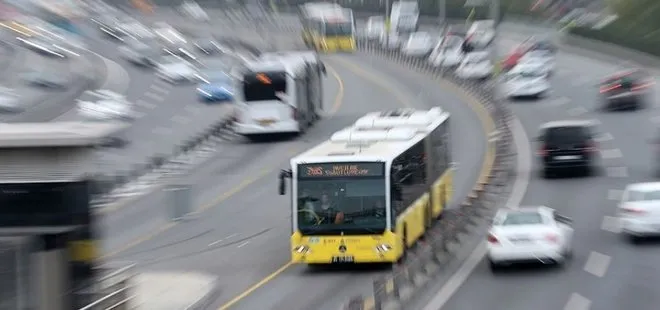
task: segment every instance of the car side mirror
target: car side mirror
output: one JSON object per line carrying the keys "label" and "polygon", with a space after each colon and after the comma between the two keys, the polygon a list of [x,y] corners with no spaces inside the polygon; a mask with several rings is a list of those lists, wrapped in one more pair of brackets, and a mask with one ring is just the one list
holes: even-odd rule
{"label": "car side mirror", "polygon": [[573,222],[574,221],[570,218],[562,215],[556,214],[554,216],[555,221],[560,222],[558,223],[568,224],[572,224]]}

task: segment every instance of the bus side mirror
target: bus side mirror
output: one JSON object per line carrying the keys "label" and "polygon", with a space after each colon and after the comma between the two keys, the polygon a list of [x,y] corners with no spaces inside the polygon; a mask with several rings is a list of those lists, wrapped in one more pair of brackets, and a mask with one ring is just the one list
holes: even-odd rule
{"label": "bus side mirror", "polygon": [[278,178],[278,191],[279,195],[285,195],[286,193],[286,178],[290,178],[292,174],[293,173],[289,170],[281,170],[279,175]]}
{"label": "bus side mirror", "polygon": [[321,66],[321,70],[324,75],[327,75],[327,71],[326,67],[324,63],[321,63],[320,66]]}

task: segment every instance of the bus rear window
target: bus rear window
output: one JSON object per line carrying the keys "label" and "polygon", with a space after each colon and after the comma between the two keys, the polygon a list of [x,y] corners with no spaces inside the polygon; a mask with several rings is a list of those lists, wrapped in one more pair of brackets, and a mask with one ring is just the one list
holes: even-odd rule
{"label": "bus rear window", "polygon": [[282,100],[281,95],[286,93],[286,73],[282,72],[262,72],[258,73],[252,73],[244,75],[243,80],[243,94],[246,102],[263,101]]}

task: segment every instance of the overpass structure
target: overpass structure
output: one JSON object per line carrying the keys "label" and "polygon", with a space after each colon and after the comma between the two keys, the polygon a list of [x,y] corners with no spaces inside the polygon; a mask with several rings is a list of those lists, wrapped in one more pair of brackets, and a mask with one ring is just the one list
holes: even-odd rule
{"label": "overpass structure", "polygon": [[95,182],[90,177],[98,166],[96,160],[96,149],[103,146],[108,139],[122,132],[127,125],[123,123],[100,123],[63,122],[59,123],[12,123],[0,124],[0,233],[0,259],[3,273],[10,276],[2,278],[0,291],[4,296],[0,299],[9,308],[21,310],[26,309],[71,309],[87,302],[107,287],[92,286],[104,273],[100,266],[96,222],[90,202],[90,194]]}

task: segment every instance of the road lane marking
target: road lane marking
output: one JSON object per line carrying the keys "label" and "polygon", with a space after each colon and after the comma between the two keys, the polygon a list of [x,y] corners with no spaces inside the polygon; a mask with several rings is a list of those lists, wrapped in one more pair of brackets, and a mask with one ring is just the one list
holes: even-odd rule
{"label": "road lane marking", "polygon": [[153,129],[152,128],[152,133],[162,135],[166,135],[172,133],[172,130],[168,128],[162,127],[158,127]]}
{"label": "road lane marking", "polygon": [[594,139],[595,141],[600,143],[613,140],[613,136],[609,133],[605,133],[603,134],[598,136]]}
{"label": "road lane marking", "polygon": [[[258,178],[250,178],[227,192],[215,198],[212,202],[204,204],[190,214],[191,215],[201,212],[221,203],[256,181],[276,169],[272,168],[263,170],[257,174]],[[100,257],[102,259],[111,257],[126,251],[147,241],[176,226],[177,222],[171,222],[144,236],[135,239],[124,246],[118,249],[105,254]],[[343,103],[344,93],[344,85],[343,81],[337,72],[331,66],[325,65],[328,71],[338,83],[338,88],[329,118],[332,117],[335,112],[339,110]],[[111,208],[115,210],[121,209],[133,200],[127,200],[127,201]],[[287,269],[285,268],[281,268],[276,271],[277,274],[273,273],[271,279]],[[290,151],[292,156],[299,151],[298,149]],[[292,264],[288,263],[284,266],[288,267]]]}
{"label": "road lane marking", "polygon": [[582,107],[575,107],[570,109],[566,112],[571,116],[579,116],[584,114],[588,112],[586,108]]}
{"label": "road lane marking", "polygon": [[611,159],[624,157],[620,149],[605,149],[600,151],[601,157],[604,159]]}
{"label": "road lane marking", "polygon": [[616,201],[620,201],[621,198],[623,194],[623,190],[615,189],[610,189],[609,191],[608,189],[608,194],[607,199],[610,200]]}
{"label": "road lane marking", "polygon": [[626,178],[628,177],[628,172],[627,167],[608,167],[607,166],[606,171],[607,176],[611,177]]}
{"label": "road lane marking", "polygon": [[617,234],[621,232],[621,227],[619,218],[610,216],[604,216],[601,224],[601,228],[602,230],[611,232]]}
{"label": "road lane marking", "polygon": [[213,242],[208,245],[210,247],[211,247],[219,243],[232,238],[238,235],[239,234],[234,233],[226,237]]}
{"label": "road lane marking", "polygon": [[546,106],[556,107],[557,106],[561,106],[570,103],[571,101],[569,98],[565,97],[561,97],[557,98],[551,99],[547,101]]}
{"label": "road lane marking", "polygon": [[591,251],[583,269],[587,272],[595,276],[602,278],[606,273],[610,263],[611,257],[607,255],[595,251]]}
{"label": "road lane marking", "polygon": [[136,105],[142,107],[149,109],[153,109],[156,108],[156,104],[140,99],[136,101]]}
{"label": "road lane marking", "polygon": [[163,87],[156,84],[152,84],[151,86],[150,84],[150,89],[155,92],[166,94],[170,92],[170,88]]}
{"label": "road lane marking", "polygon": [[176,115],[171,118],[171,121],[184,125],[190,123],[191,120],[189,118],[178,115]]}
{"label": "road lane marking", "polygon": [[145,97],[152,99],[152,100],[160,102],[160,101],[164,101],[165,97],[161,95],[151,92],[146,92],[145,95]]}
{"label": "road lane marking", "polygon": [[237,246],[237,248],[241,248],[247,245],[248,243],[249,245],[249,241],[246,241],[242,243]]}
{"label": "road lane marking", "polygon": [[572,293],[567,303],[564,307],[563,310],[586,310],[590,309],[591,305],[591,301],[583,296],[577,293]]}

